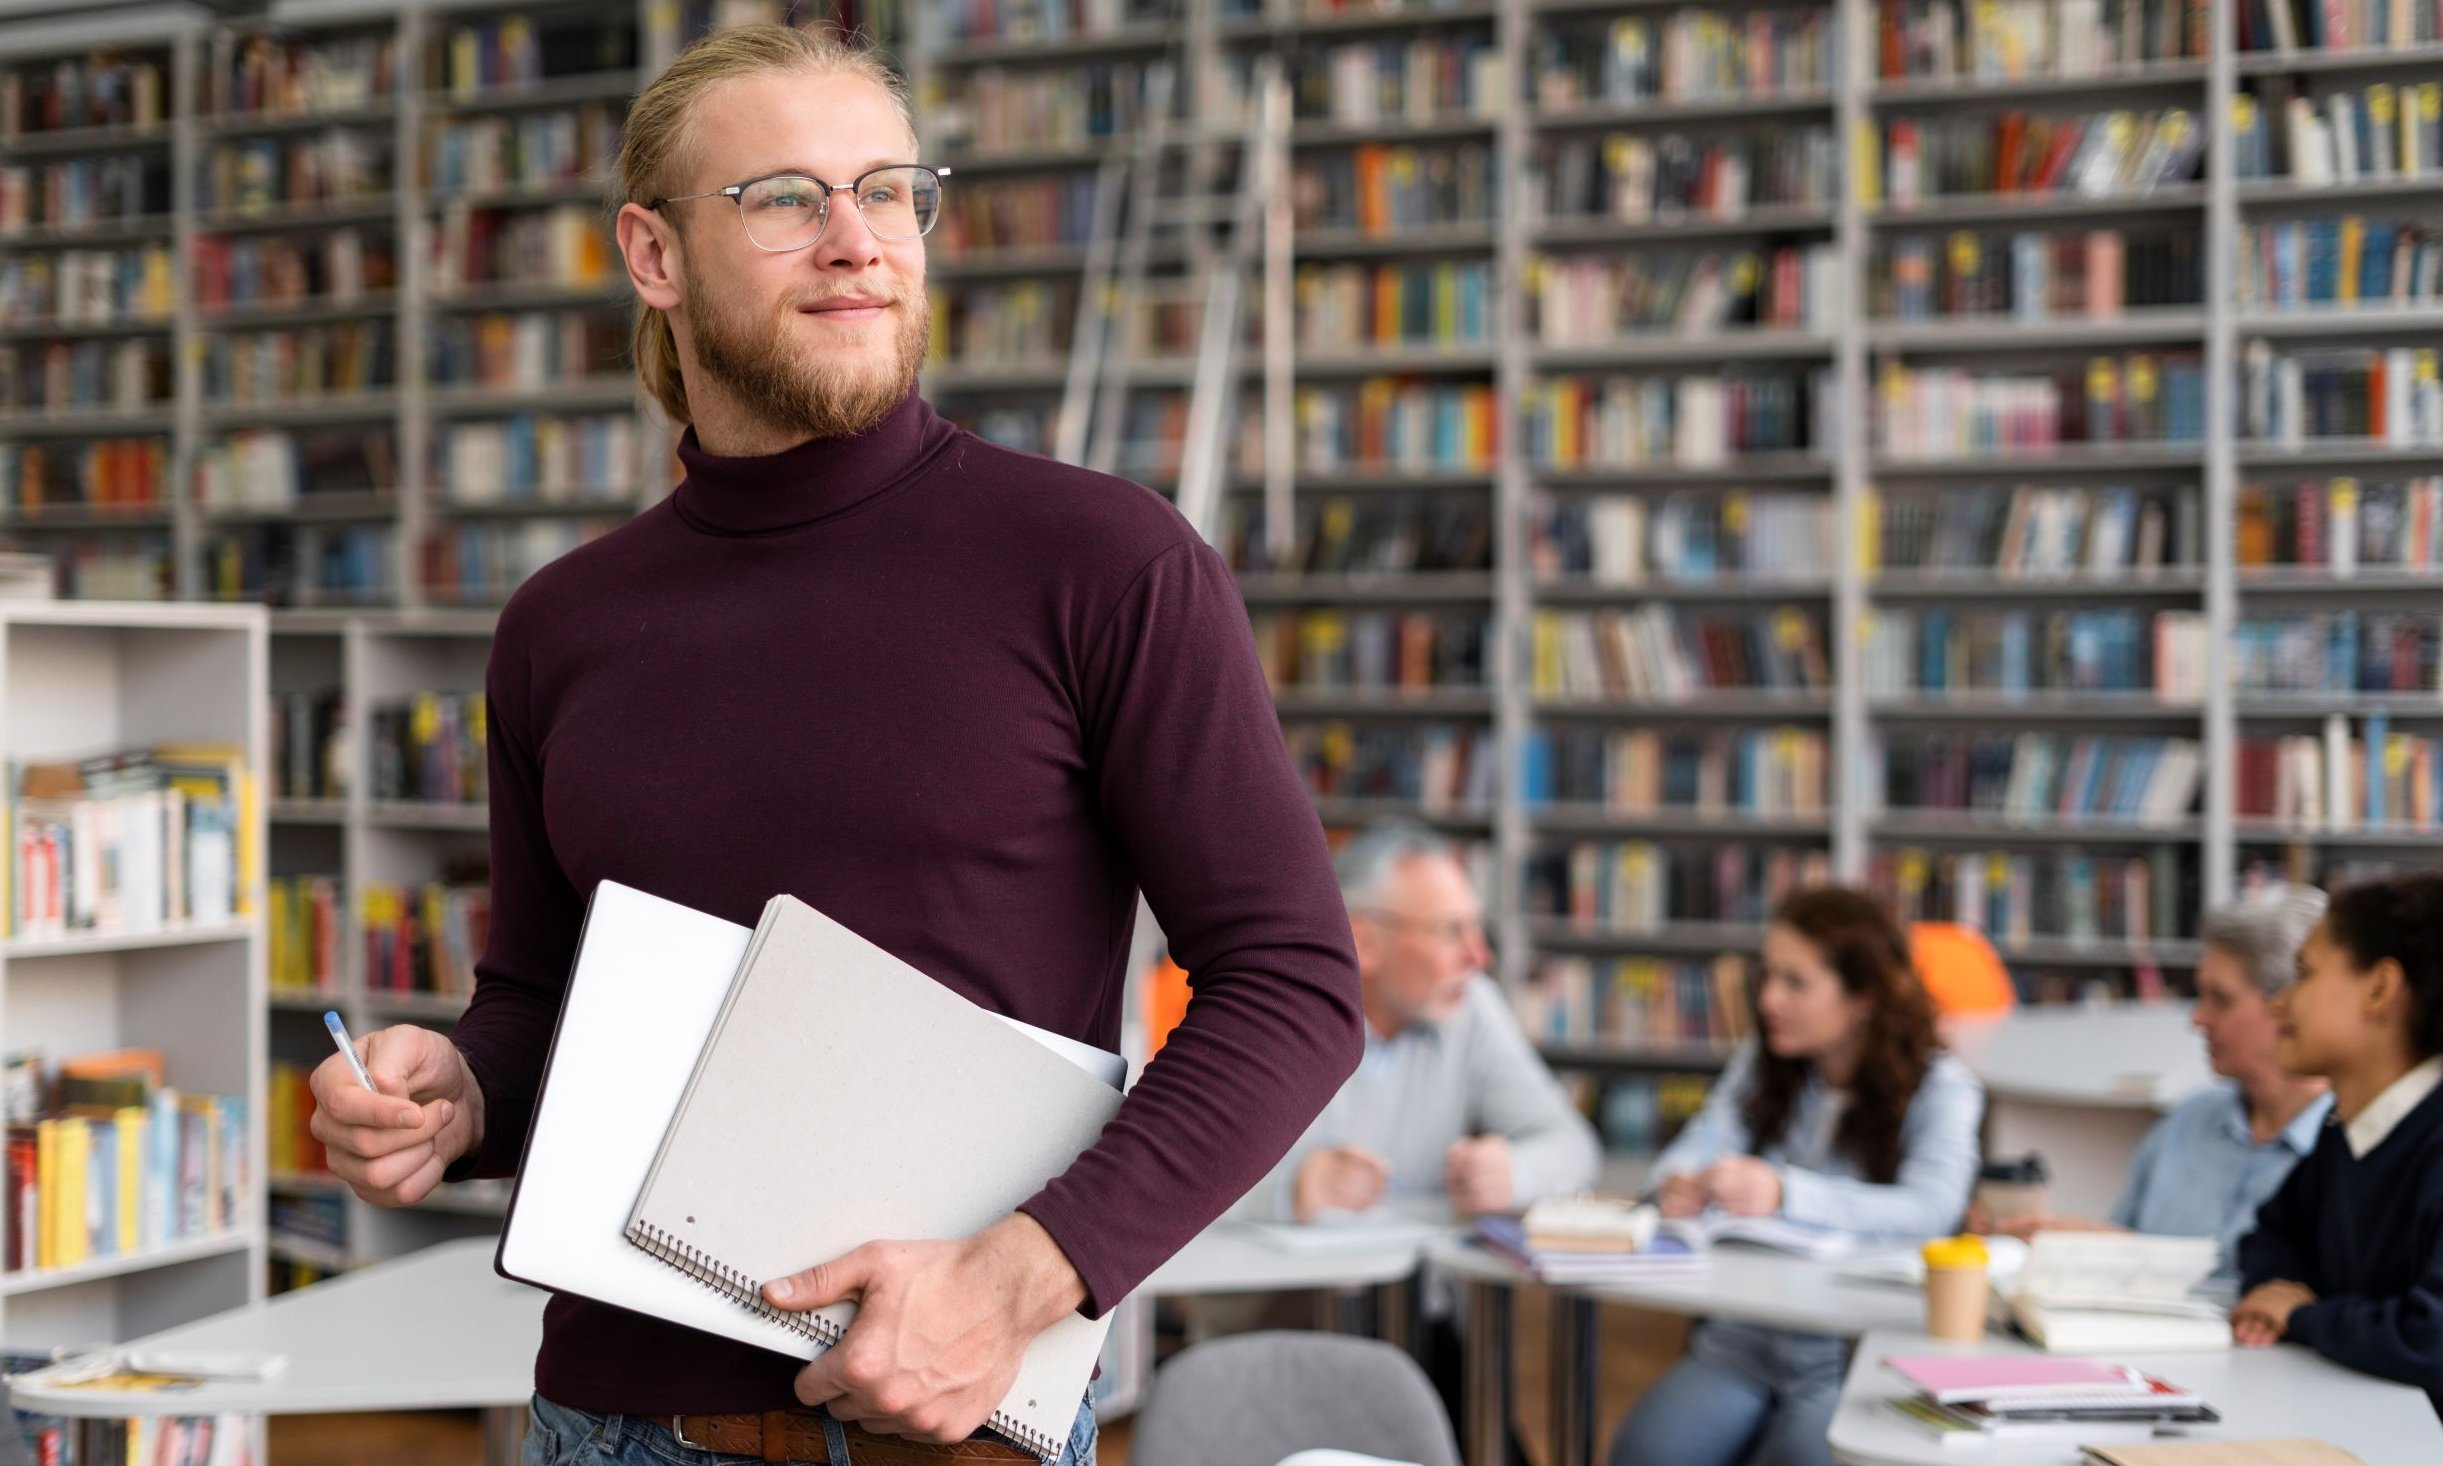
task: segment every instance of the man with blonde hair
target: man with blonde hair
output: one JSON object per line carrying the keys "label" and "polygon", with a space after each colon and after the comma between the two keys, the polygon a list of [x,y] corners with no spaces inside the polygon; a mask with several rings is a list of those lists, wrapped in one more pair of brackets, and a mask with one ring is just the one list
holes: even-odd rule
{"label": "man with blonde hair", "polygon": [[[825,33],[762,25],[722,33],[687,51],[634,102],[621,152],[617,240],[641,306],[635,355],[646,384],[677,422],[684,478],[667,501],[538,572],[502,611],[488,675],[493,911],[474,998],[451,1037],[400,1025],[362,1041],[379,1094],[357,1088],[337,1056],[316,1072],[314,1131],[357,1194],[380,1205],[410,1204],[443,1179],[512,1174],[527,1131],[588,893],[607,877],[747,925],[774,892],[791,892],[989,1009],[1112,1049],[1139,888],[1196,983],[1185,1017],[1097,1143],[1000,1223],[960,1241],[877,1241],[768,1286],[779,1307],[859,1306],[845,1339],[811,1364],[564,1295],[548,1306],[526,1462],[641,1466],[722,1454],[864,1466],[1034,1459],[982,1430],[1032,1337],[1071,1310],[1106,1311],[1274,1164],[1353,1068],[1360,1048],[1356,967],[1326,848],[1284,749],[1232,576],[1177,512],[1143,487],[989,445],[940,421],[913,390],[928,333],[922,237],[942,207],[941,172],[923,165],[897,82],[866,52]],[[1092,1461],[1092,1414],[1082,1408],[1062,1463]]]}

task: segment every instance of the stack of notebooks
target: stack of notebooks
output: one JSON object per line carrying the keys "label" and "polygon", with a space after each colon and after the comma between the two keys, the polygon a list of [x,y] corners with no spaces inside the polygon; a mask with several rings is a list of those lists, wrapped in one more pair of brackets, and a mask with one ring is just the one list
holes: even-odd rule
{"label": "stack of notebooks", "polygon": [[[839,1340],[855,1313],[850,1304],[799,1314],[765,1303],[762,1286],[875,1241],[964,1238],[1006,1216],[1088,1147],[1118,1110],[1124,1066],[1119,1057],[990,1013],[792,897],[774,896],[754,931],[607,881],[593,894],[495,1266],[503,1275],[808,1360]],[[1109,1321],[1069,1315],[1035,1339],[990,1427],[1047,1459],[1064,1447],[1102,1346]]]}
{"label": "stack of notebooks", "polygon": [[1896,1413],[1938,1434],[1946,1443],[2055,1442],[2083,1446],[2145,1441],[2160,1431],[2217,1423],[2220,1417],[2204,1400],[2172,1383],[2123,1366],[2070,1357],[1966,1356],[1891,1357],[1884,1363],[1915,1387],[1919,1393],[1890,1401]]}
{"label": "stack of notebooks", "polygon": [[2198,1294],[2219,1264],[2219,1247],[2215,1239],[2150,1236],[2123,1233],[2039,1231],[2007,1297],[2012,1318],[2029,1340],[2054,1353],[2203,1352],[2230,1348],[2231,1339],[2226,1310]]}
{"label": "stack of notebooks", "polygon": [[1522,1216],[1488,1215],[1478,1219],[1473,1234],[1480,1246],[1530,1271],[1541,1282],[1587,1284],[1704,1273],[1709,1265],[1701,1243],[1662,1225],[1654,1207],[1601,1198],[1571,1197],[1536,1204]]}

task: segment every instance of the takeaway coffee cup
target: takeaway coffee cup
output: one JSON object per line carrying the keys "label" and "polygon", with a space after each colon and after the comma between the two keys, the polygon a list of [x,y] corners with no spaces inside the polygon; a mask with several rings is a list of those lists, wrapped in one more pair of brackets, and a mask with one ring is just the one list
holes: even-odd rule
{"label": "takeaway coffee cup", "polygon": [[1982,1336],[1986,1319],[1989,1254],[1981,1238],[1969,1235],[1933,1241],[1924,1245],[1927,1333],[1940,1340],[1972,1341]]}

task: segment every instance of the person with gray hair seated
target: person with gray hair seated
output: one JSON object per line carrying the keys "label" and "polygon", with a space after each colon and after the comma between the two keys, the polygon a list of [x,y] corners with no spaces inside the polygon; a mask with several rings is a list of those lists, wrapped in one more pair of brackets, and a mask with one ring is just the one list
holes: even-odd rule
{"label": "person with gray hair seated", "polygon": [[2222,1272],[2234,1273],[2237,1241],[2253,1227],[2259,1208],[2316,1146],[2331,1103],[2322,1081],[2283,1071],[2275,1057],[2281,1034],[2269,998],[2294,981],[2298,948],[2325,911],[2326,895],[2312,887],[2275,882],[2209,913],[2203,921],[2193,1024],[2206,1042],[2209,1063],[2221,1081],[2188,1098],[2148,1131],[2133,1159],[2126,1189],[2107,1222],[2041,1214],[2011,1218],[1998,1229],[2024,1237],[2045,1229],[2126,1230],[2163,1235],[2212,1236],[2221,1242]]}

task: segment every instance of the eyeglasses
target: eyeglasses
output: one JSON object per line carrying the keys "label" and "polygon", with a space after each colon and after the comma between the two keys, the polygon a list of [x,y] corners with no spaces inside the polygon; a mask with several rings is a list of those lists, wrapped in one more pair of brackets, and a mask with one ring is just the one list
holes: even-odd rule
{"label": "eyeglasses", "polygon": [[952,170],[921,165],[890,165],[869,170],[849,184],[831,184],[805,174],[781,173],[743,181],[711,192],[653,200],[647,207],[657,211],[669,203],[719,196],[736,202],[749,241],[765,252],[792,252],[815,244],[827,226],[832,193],[848,192],[868,228],[879,240],[904,241],[924,236],[938,219],[941,208],[941,180]]}
{"label": "eyeglasses", "polygon": [[1453,946],[1484,939],[1485,929],[1481,919],[1459,919],[1439,921],[1428,921],[1374,908],[1364,908],[1355,913],[1379,924],[1398,930],[1411,930],[1422,934],[1429,939]]}

